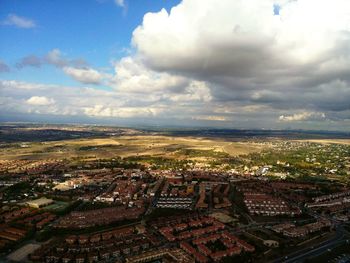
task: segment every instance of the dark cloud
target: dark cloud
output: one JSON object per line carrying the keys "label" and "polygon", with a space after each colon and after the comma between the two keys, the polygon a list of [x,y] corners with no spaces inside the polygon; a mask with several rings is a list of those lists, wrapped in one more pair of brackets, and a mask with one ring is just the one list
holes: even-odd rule
{"label": "dark cloud", "polygon": [[79,68],[85,68],[89,66],[88,62],[85,59],[81,58],[74,59],[70,59],[63,55],[61,51],[58,49],[53,49],[43,56],[31,55],[24,57],[18,62],[17,61],[16,66],[19,70],[20,69],[27,67],[34,67],[38,68],[46,64],[55,66],[61,68],[67,66],[69,66]]}
{"label": "dark cloud", "polygon": [[[222,0],[219,5],[214,1],[194,0],[190,2],[183,1],[168,13],[164,10],[157,13],[146,14],[141,25],[133,32],[133,44],[146,67],[155,71],[183,76],[206,82],[211,91],[213,108],[225,105],[230,109],[261,106],[265,108],[265,121],[283,112],[290,116],[295,116],[304,121],[315,121],[311,116],[334,116],[343,117],[347,115],[338,113],[350,111],[350,30],[347,21],[350,4],[341,0],[325,0],[315,10],[306,0],[292,1],[282,1],[276,14],[276,1],[240,1]],[[248,114],[260,115],[260,112],[255,111]],[[325,117],[316,121],[328,121]]]}
{"label": "dark cloud", "polygon": [[19,69],[21,69],[25,67],[33,67],[40,68],[42,66],[43,62],[42,58],[39,57],[34,55],[30,55],[23,58],[17,63],[16,62],[16,67]]}
{"label": "dark cloud", "polygon": [[4,62],[0,60],[0,73],[8,72],[10,71],[10,67]]}

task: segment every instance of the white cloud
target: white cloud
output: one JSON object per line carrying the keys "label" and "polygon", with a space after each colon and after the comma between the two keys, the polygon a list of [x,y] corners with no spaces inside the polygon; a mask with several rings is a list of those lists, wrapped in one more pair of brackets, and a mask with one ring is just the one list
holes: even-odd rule
{"label": "white cloud", "polygon": [[44,57],[40,57],[33,55],[28,56],[21,59],[16,65],[19,69],[30,66],[39,68],[42,64],[47,64],[55,66],[63,70],[64,73],[75,80],[85,84],[101,84],[104,79],[110,77],[108,74],[102,73],[93,68],[89,68],[87,62],[83,59],[69,59],[58,49],[57,48],[50,50]]}
{"label": "white cloud", "polygon": [[[19,81],[13,80],[4,80],[0,81],[0,90],[2,90],[7,93],[12,93],[9,91],[28,90],[45,90],[48,86],[41,84],[36,84]],[[22,93],[21,91],[18,92]]]}
{"label": "white cloud", "polygon": [[62,56],[62,52],[58,49],[54,49],[50,51],[49,51],[45,57],[46,62],[49,64],[50,64],[54,65],[58,67],[62,67],[68,64],[68,61],[64,58]]}
{"label": "white cloud", "polygon": [[163,92],[167,89],[171,89],[183,86],[187,84],[188,80],[184,77],[165,73],[157,72],[147,68],[142,62],[134,58],[130,57],[125,57],[118,62],[115,66],[116,74],[114,80],[114,86],[120,91],[140,93],[144,93],[155,92],[159,91]]}
{"label": "white cloud", "polygon": [[124,7],[125,5],[125,4],[124,0],[115,0],[115,4],[116,4],[121,7]]}
{"label": "white cloud", "polygon": [[227,117],[223,116],[214,116],[211,115],[207,116],[203,116],[193,117],[194,120],[212,121],[226,121],[228,120]]}
{"label": "white cloud", "polygon": [[162,72],[157,72],[148,68],[140,61],[136,58],[129,57],[125,57],[115,64],[115,69],[116,73],[113,82],[113,86],[118,92],[122,92],[131,96],[136,94],[140,94],[148,96],[152,95],[163,99],[179,103],[200,101],[207,102],[211,100],[210,90],[205,82],[191,79],[187,77],[174,74],[170,74]]}
{"label": "white cloud", "polygon": [[9,14],[7,17],[1,24],[6,25],[14,26],[20,28],[26,28],[24,29],[32,28],[36,27],[36,23],[32,20],[24,17],[19,16],[15,14]]}
{"label": "white cloud", "polygon": [[184,102],[193,103],[199,101],[206,103],[210,102],[212,100],[212,96],[211,95],[210,90],[206,82],[201,81],[197,81],[191,80],[181,93],[170,94],[169,97],[170,100],[176,102],[180,102],[178,103]]}
{"label": "white cloud", "polygon": [[68,67],[64,67],[63,69],[64,73],[68,75],[74,79],[80,82],[87,84],[101,84],[102,81],[104,77],[104,75],[96,70],[95,70],[91,68],[80,68]]}
{"label": "white cloud", "polygon": [[89,107],[85,108],[84,113],[89,116],[102,117],[111,117],[130,118],[135,117],[139,118],[146,117],[153,117],[157,116],[161,111],[162,113],[162,109],[158,108],[146,107],[119,107],[121,108],[106,107],[102,105],[96,105],[93,107]]}
{"label": "white cloud", "polygon": [[[350,104],[343,99],[350,95],[350,50],[348,46],[350,39],[350,2],[346,0],[299,0],[295,1],[283,0],[279,1],[273,0],[219,0],[183,0],[168,13],[165,9],[155,13],[147,13],[144,17],[142,24],[134,30],[132,42],[136,50],[136,58],[143,63],[146,71],[186,78],[191,81],[198,81],[205,84],[211,97],[211,105],[208,109],[227,107],[230,114],[235,114],[239,108],[257,116],[261,113],[251,108],[268,110],[267,119],[274,113],[282,121],[302,120],[307,121],[316,120],[326,122],[325,114],[333,113],[339,116],[337,112],[350,110]],[[180,97],[183,101],[187,98],[195,104],[193,97],[186,96],[184,90],[172,95],[173,101]],[[306,112],[282,116],[280,112],[297,112],[302,106]],[[279,4],[279,15],[274,13],[274,4]]]}
{"label": "white cloud", "polygon": [[273,12],[274,0],[257,0],[253,1],[237,0],[223,0],[219,3],[215,0],[202,1],[198,0],[184,0],[169,13],[164,9],[157,13],[149,13],[144,16],[143,23],[133,32],[133,44],[144,57],[148,64],[159,69],[178,70],[210,73],[214,74],[237,75],[241,76],[279,70],[281,66],[287,67],[317,62],[327,58],[327,53],[343,43],[348,37],[344,32],[349,31],[350,24],[349,20],[350,2],[346,0],[326,0],[322,1],[312,0],[285,1],[281,6],[280,15],[276,16]]}
{"label": "white cloud", "polygon": [[53,99],[42,96],[33,96],[26,100],[26,102],[31,105],[41,106],[45,106],[54,104],[56,102]]}
{"label": "white cloud", "polygon": [[[75,59],[69,59],[58,49],[56,48],[49,51],[45,56],[41,56],[31,55],[24,57],[18,62],[16,64],[16,68],[21,69],[27,67],[34,67],[39,68],[43,65],[52,65],[58,68],[63,70],[63,72],[72,78],[76,80],[85,84],[101,84],[103,79],[111,78],[109,74],[102,73],[94,69],[90,68],[88,64],[85,60],[81,58]],[[0,65],[0,73],[1,71],[1,63]]]}
{"label": "white cloud", "polygon": [[[120,119],[148,123],[153,120],[155,124],[178,125],[195,125],[199,123],[206,125],[211,121],[220,126],[254,128],[258,127],[273,128],[289,127],[312,128],[315,123],[321,128],[350,129],[350,124],[349,120],[350,110],[344,110],[337,112],[313,112],[305,110],[301,111],[282,110],[283,114],[269,106],[262,106],[258,104],[251,107],[242,102],[241,105],[230,101],[224,102],[213,99],[208,100],[198,99],[200,96],[190,95],[186,98],[173,99],[180,93],[165,92],[135,93],[129,93],[125,91],[112,90],[102,90],[89,87],[75,87],[15,81],[0,81],[0,93],[4,95],[0,97],[0,111],[5,116],[16,114],[29,114],[33,121],[38,116],[52,116],[52,121],[58,116],[66,116],[67,120],[73,120],[71,116],[76,116],[76,120],[89,120],[97,121],[106,119],[112,122],[116,122]],[[207,86],[200,82],[190,81],[196,84],[191,92],[195,94],[197,89],[206,91]],[[292,119],[306,119],[303,121],[285,121]],[[187,85],[181,93],[189,92]],[[277,118],[282,115],[281,120]]]}
{"label": "white cloud", "polygon": [[298,121],[317,120],[321,120],[326,118],[326,117],[325,113],[319,112],[300,112],[302,113],[298,113],[291,115],[286,116],[284,115],[279,116],[279,120],[282,121],[289,122]]}

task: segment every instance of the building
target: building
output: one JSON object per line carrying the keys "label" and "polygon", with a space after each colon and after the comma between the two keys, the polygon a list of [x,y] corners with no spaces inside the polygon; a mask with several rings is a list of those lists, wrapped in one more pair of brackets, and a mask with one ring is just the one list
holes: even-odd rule
{"label": "building", "polygon": [[54,201],[52,199],[48,199],[44,197],[42,198],[41,198],[33,200],[26,202],[27,205],[34,208],[40,208],[48,205],[53,203]]}
{"label": "building", "polygon": [[193,258],[188,255],[180,249],[161,249],[157,250],[146,252],[136,256],[131,256],[126,258],[126,262],[135,263],[141,263],[165,259],[168,260],[163,262],[174,262],[189,263],[193,263],[195,262]]}

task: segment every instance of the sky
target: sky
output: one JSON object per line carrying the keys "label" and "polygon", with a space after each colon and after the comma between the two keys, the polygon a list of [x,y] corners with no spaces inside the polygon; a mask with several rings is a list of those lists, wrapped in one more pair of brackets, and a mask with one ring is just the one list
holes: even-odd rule
{"label": "sky", "polygon": [[350,130],[350,1],[346,0],[132,0],[53,0],[49,1],[33,0],[0,0],[0,121],[16,121],[66,123],[89,123],[115,125],[132,125],[277,129]]}

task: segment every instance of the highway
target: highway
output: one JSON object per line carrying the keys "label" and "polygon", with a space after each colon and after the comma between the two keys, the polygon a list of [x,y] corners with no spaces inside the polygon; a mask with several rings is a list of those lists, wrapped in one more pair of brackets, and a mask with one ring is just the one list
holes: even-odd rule
{"label": "highway", "polygon": [[317,256],[323,253],[329,249],[333,249],[335,247],[344,243],[349,242],[348,238],[347,233],[341,225],[336,227],[336,236],[333,238],[329,240],[323,242],[319,244],[314,247],[309,248],[305,248],[301,250],[292,253],[284,257],[282,257],[272,262],[277,263],[287,263],[302,262],[308,258]]}

